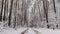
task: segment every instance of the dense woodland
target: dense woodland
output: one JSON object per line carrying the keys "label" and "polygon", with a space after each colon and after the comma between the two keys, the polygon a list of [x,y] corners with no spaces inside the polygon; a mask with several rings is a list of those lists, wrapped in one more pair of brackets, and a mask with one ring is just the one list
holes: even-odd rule
{"label": "dense woodland", "polygon": [[37,28],[40,27],[45,28],[43,27],[50,28],[60,28],[60,0],[0,0],[0,27],[9,27],[13,28],[22,27],[33,27]]}

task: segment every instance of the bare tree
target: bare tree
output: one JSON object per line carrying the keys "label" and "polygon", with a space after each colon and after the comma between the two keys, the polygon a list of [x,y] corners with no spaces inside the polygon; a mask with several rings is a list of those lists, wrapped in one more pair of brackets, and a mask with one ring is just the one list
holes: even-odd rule
{"label": "bare tree", "polygon": [[47,23],[48,23],[48,3],[47,5],[48,1],[47,0],[43,0],[43,3],[44,11]]}
{"label": "bare tree", "polygon": [[[26,27],[29,26],[29,27],[37,27],[37,26],[41,26],[42,24],[44,27],[45,25],[43,25],[43,24],[45,24],[45,21],[47,22],[46,25],[49,28],[49,25],[47,25],[47,24],[50,24],[50,22],[57,22],[55,21],[55,18],[57,18],[57,16],[55,16],[57,14],[56,6],[55,6],[56,3],[55,0],[50,1],[50,2],[48,0],[26,0],[26,1],[25,0],[2,0],[2,3],[1,4],[0,20],[1,22],[5,22],[8,21],[8,25],[10,27],[11,26],[15,28],[17,28],[18,26],[23,26],[23,27],[26,26]],[[58,24],[55,26],[58,27]],[[45,18],[45,21],[44,21],[44,18]],[[52,20],[51,18],[53,18]],[[42,21],[43,23],[41,23]],[[41,1],[43,1],[41,2]],[[49,8],[49,7],[51,7]],[[32,12],[30,13],[30,12]],[[53,14],[51,15],[51,14]],[[51,2],[52,2],[52,3]],[[49,11],[49,12],[48,12]],[[51,12],[52,12],[52,13]],[[12,19],[13,18],[13,19]],[[51,20],[50,19],[51,19]],[[39,23],[40,23],[40,24]],[[39,25],[38,24],[39,24]]]}
{"label": "bare tree", "polygon": [[0,21],[2,21],[2,17],[3,7],[4,0],[2,0],[1,10],[0,17]]}
{"label": "bare tree", "polygon": [[11,0],[10,10],[9,17],[9,21],[8,25],[10,26],[11,22],[11,16],[12,12],[13,0]]}
{"label": "bare tree", "polygon": [[25,0],[22,0],[22,8],[23,16],[23,20],[24,24],[23,25],[27,24],[27,14],[26,16],[27,12],[27,6]]}
{"label": "bare tree", "polygon": [[5,21],[6,17],[6,1],[8,0],[5,0],[4,11],[4,16],[3,20]]}
{"label": "bare tree", "polygon": [[56,0],[53,0],[54,12],[56,13],[55,1]]}

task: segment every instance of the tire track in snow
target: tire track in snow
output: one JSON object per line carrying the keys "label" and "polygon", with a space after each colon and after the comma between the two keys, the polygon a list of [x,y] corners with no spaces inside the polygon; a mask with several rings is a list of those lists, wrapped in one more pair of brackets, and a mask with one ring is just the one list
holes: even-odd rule
{"label": "tire track in snow", "polygon": [[28,28],[28,29],[22,32],[21,34],[41,34],[41,32],[39,32],[31,28]]}

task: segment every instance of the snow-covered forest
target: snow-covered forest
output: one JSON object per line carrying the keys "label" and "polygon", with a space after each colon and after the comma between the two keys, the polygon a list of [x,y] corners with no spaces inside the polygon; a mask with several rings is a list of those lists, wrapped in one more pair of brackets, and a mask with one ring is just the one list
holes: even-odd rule
{"label": "snow-covered forest", "polygon": [[[13,28],[16,29],[21,28],[19,29],[23,28],[40,28],[53,29],[53,30],[56,29],[60,29],[60,0],[0,0],[0,30],[8,28],[7,29]],[[34,29],[32,30],[36,31]]]}

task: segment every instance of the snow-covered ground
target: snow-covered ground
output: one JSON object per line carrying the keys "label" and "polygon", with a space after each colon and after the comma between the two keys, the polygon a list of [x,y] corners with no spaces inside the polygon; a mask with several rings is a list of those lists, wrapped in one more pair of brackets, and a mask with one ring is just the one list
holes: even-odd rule
{"label": "snow-covered ground", "polygon": [[1,34],[19,34],[28,28],[19,28],[16,30],[12,28],[8,29],[6,29],[5,31],[5,29],[1,32],[0,33]]}
{"label": "snow-covered ground", "polygon": [[33,29],[38,31],[42,34],[60,34],[60,29],[54,29],[56,30],[51,29],[41,28],[37,29]]}
{"label": "snow-covered ground", "polygon": [[2,29],[4,30],[0,32],[0,34],[60,34],[60,29],[54,29],[56,30],[44,28],[19,28],[15,30],[16,29],[10,28],[8,29]]}

